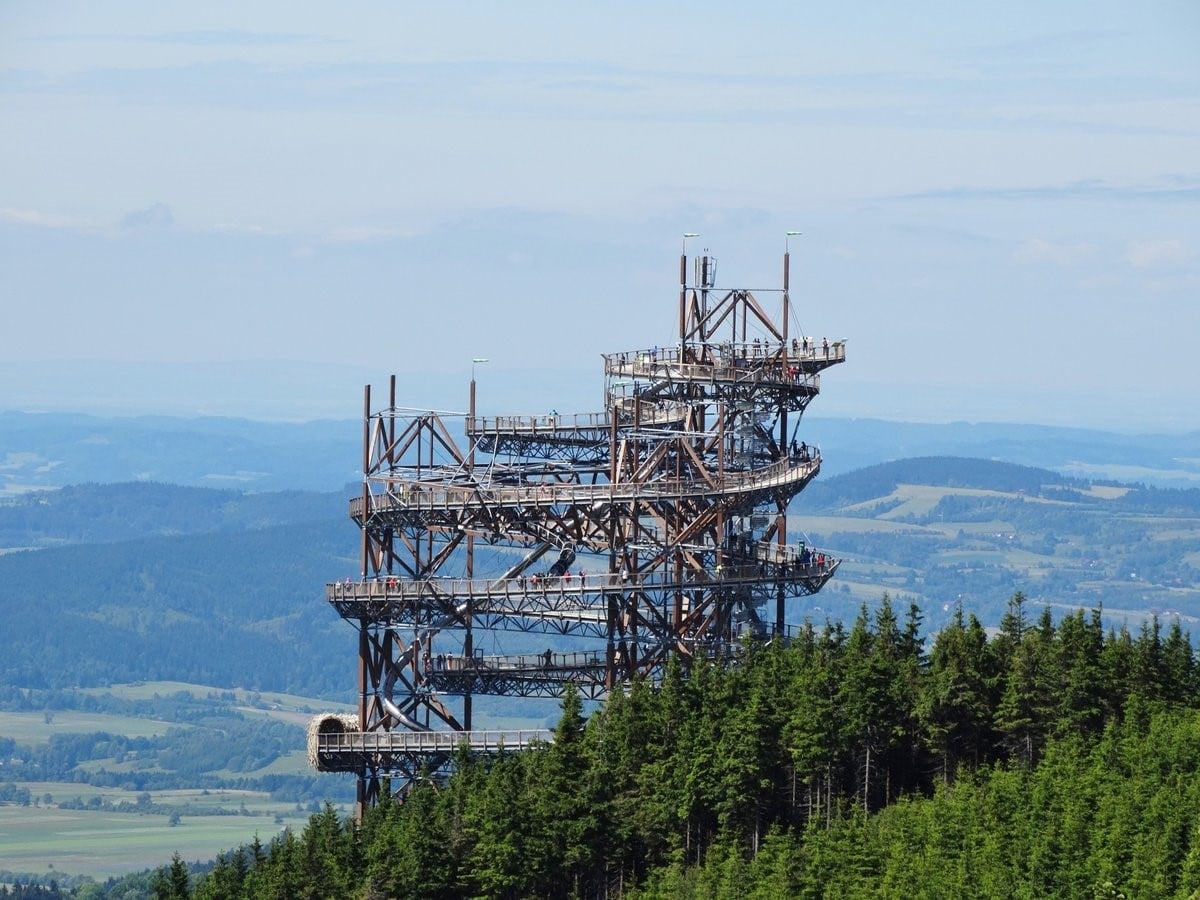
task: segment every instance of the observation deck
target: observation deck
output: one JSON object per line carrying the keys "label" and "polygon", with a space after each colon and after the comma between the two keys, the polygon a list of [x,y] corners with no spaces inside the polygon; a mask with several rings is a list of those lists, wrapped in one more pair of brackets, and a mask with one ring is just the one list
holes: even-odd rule
{"label": "observation deck", "polygon": [[[612,412],[616,410],[618,426],[636,421],[643,426],[676,427],[684,421],[688,410],[697,398],[696,389],[737,386],[771,389],[812,399],[820,391],[820,371],[846,360],[846,341],[818,344],[810,338],[788,342],[731,342],[683,348],[652,348],[604,354],[604,374],[609,380],[607,408],[601,413],[518,416],[467,417],[466,436],[478,442],[479,448],[491,453],[535,442],[552,442],[597,448],[606,447],[613,427]],[[669,397],[669,386],[687,385],[689,397],[673,402]],[[637,383],[643,394],[628,395],[621,382]]]}
{"label": "observation deck", "polygon": [[654,348],[603,354],[605,375],[611,378],[632,379],[655,382],[685,382],[692,386],[745,384],[794,390],[815,394],[819,392],[819,373],[827,367],[846,361],[846,342],[842,340],[818,345],[810,338],[789,342],[724,342],[672,348]]}
{"label": "observation deck", "polygon": [[387,774],[389,765],[396,765],[399,772],[405,772],[406,767],[396,764],[402,758],[442,763],[462,746],[476,753],[496,753],[508,750],[520,750],[553,741],[553,732],[545,729],[531,730],[433,731],[364,731],[319,733],[310,738],[310,753],[317,771],[358,773],[366,767],[378,767],[381,761],[388,761],[379,774]]}

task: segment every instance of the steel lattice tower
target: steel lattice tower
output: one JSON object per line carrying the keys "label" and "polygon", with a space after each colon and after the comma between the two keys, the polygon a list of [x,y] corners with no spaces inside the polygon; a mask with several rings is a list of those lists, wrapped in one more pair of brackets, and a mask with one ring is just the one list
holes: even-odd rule
{"label": "steel lattice tower", "polygon": [[[459,744],[483,751],[548,739],[548,732],[484,732],[471,730],[474,695],[560,696],[569,682],[590,699],[636,677],[657,678],[670,658],[735,655],[741,642],[785,633],[786,600],[817,593],[834,573],[840,561],[787,539],[787,505],[820,470],[820,454],[797,438],[802,413],[819,392],[821,371],[845,360],[845,344],[790,334],[789,257],[785,252],[782,290],[716,290],[713,258],[699,256],[690,282],[686,254],[680,260],[679,331],[676,346],[604,354],[605,410],[589,414],[477,417],[473,376],[463,446],[454,437],[445,414],[400,409],[392,376],[386,406],[374,409],[369,385],[363,395],[363,493],[350,501],[350,515],[361,530],[361,579],[326,585],[327,599],[359,632],[359,708],[357,717],[318,716],[310,730],[310,758],[317,769],[358,774],[358,812],[378,799],[384,776],[409,784],[421,773],[441,770]],[[476,648],[476,635],[494,629],[586,638],[593,649],[485,657]],[[477,565],[482,546],[504,565]]]}

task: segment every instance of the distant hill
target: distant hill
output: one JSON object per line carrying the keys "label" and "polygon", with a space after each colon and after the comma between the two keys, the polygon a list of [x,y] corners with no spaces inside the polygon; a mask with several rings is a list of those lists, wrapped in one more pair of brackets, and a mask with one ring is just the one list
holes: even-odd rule
{"label": "distant hill", "polygon": [[[0,620],[6,651],[0,655],[0,686],[59,688],[154,680],[179,681],[347,699],[356,681],[357,635],[325,602],[325,584],[359,573],[359,533],[347,515],[349,494],[290,492],[253,494],[158,484],[80,485],[0,500]],[[515,633],[504,640],[519,653],[533,637]],[[488,551],[479,550],[477,565],[488,559]]]}
{"label": "distant hill", "polygon": [[1007,599],[1019,589],[1035,600],[1065,608],[1103,606],[1111,620],[1138,621],[1154,613],[1200,623],[1200,489],[1167,489],[1070,478],[1048,470],[988,460],[926,457],[881,464],[815,482],[793,502],[789,530],[845,560],[834,583],[815,599],[828,611],[843,593],[842,603],[869,601],[884,590],[908,595],[922,604],[936,625],[960,600],[986,623],[995,624]]}
{"label": "distant hill", "polygon": [[0,558],[0,619],[4,624],[5,652],[0,655],[0,684],[39,687],[89,686],[144,680],[173,680],[265,690],[284,690],[316,696],[342,695],[354,681],[353,667],[357,649],[354,632],[331,611],[324,599],[324,583],[357,570],[357,535],[348,521],[334,520],[246,531],[85,545],[11,553]]}
{"label": "distant hill", "polygon": [[153,537],[260,529],[296,522],[338,519],[346,514],[346,494],[297,491],[251,494],[233,490],[216,490],[148,482],[128,483],[70,485],[59,490],[31,492],[0,501],[0,548],[36,548],[63,544],[108,543]]}
{"label": "distant hill", "polygon": [[1014,501],[1023,502],[1028,498],[1039,498],[1082,505],[1107,512],[1138,511],[1154,515],[1200,515],[1200,488],[1176,489],[1123,483],[1113,480],[1089,480],[1071,477],[1046,469],[992,460],[940,456],[912,458],[874,465],[845,474],[814,481],[799,498],[806,507],[830,509],[843,508],[888,496],[904,483],[944,488],[974,489],[1015,495]]}
{"label": "distant hill", "polygon": [[270,423],[212,417],[186,419],[162,417],[110,418],[72,414],[35,414],[0,411],[0,495],[84,483],[148,481],[194,486],[260,491],[337,489],[360,478],[361,424],[354,420],[298,423]]}
{"label": "distant hill", "polygon": [[854,504],[889,495],[901,484],[911,483],[945,487],[975,488],[1038,495],[1049,486],[1055,489],[1086,490],[1090,482],[1065,477],[1050,470],[997,461],[955,457],[919,457],[872,465],[846,474],[816,480],[801,496],[805,505],[830,508]]}
{"label": "distant hill", "polygon": [[807,440],[822,449],[824,476],[838,475],[884,462],[927,456],[947,456],[994,460],[1047,469],[1069,476],[1101,480],[1109,479],[1169,487],[1200,487],[1200,434],[1139,434],[1036,425],[960,422],[941,424],[909,423],[867,419],[825,418],[818,415],[806,416],[802,428]]}
{"label": "distant hill", "polygon": [[[0,504],[0,547],[41,547],[0,555],[0,621],[6,641],[0,660],[0,684],[51,687],[149,680],[171,680],[344,698],[354,684],[355,633],[324,601],[324,584],[358,572],[359,536],[346,514],[348,493],[291,492],[255,494],[148,483],[83,485],[18,497]],[[1060,609],[1102,606],[1109,621],[1139,622],[1154,613],[1200,624],[1200,492],[1092,482],[1043,469],[984,459],[925,457],[899,460],[816,481],[792,503],[787,534],[844,559],[835,580],[815,597],[789,601],[788,619],[853,619],[861,603],[875,604],[883,593],[920,602],[930,631],[947,621],[958,602],[993,627],[1015,591]],[[503,635],[505,646],[528,635]]]}
{"label": "distant hill", "polygon": [[53,687],[158,679],[324,694],[342,692],[352,683],[353,633],[324,602],[324,584],[358,570],[358,533],[347,516],[345,495],[293,492],[254,494],[157,484],[79,485],[0,502],[0,548],[42,547],[0,555],[0,620],[4,623],[5,653],[0,655],[0,684]]}

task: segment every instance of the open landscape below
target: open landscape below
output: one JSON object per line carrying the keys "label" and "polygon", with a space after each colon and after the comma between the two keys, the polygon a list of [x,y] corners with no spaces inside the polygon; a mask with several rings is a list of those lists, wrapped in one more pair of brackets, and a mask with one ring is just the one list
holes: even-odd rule
{"label": "open landscape below", "polygon": [[[284,827],[301,828],[311,813],[288,804],[275,803],[259,791],[195,791],[152,792],[151,801],[157,812],[126,811],[104,808],[66,808],[52,803],[33,806],[10,804],[0,805],[0,868],[13,873],[53,876],[57,873],[90,876],[99,880],[160,866],[176,852],[189,861],[209,861],[219,852],[260,839],[264,844]],[[55,796],[119,807],[132,799],[124,791],[81,792],[72,783],[34,782],[27,786]],[[174,805],[188,811],[172,824]]]}
{"label": "open landscape below", "polygon": [[[9,693],[0,724],[0,872],[89,876],[102,879],[158,865],[176,851],[189,860],[209,860],[222,850],[259,840],[265,843],[283,828],[298,828],[329,799],[344,808],[353,791],[350,782],[318,778],[310,771],[303,745],[304,728],[314,710],[342,709],[333,702],[282,694],[219,689],[179,682],[141,682],[47,693],[36,691]],[[19,707],[41,705],[36,711]]]}
{"label": "open landscape below", "polygon": [[[310,467],[295,477],[310,490],[237,490],[178,483],[125,479],[50,483],[73,467],[49,465],[52,450],[46,443],[6,452],[23,486],[0,505],[0,611],[8,650],[0,660],[0,872],[104,878],[165,863],[174,851],[193,861],[303,823],[328,800],[343,811],[353,797],[353,779],[313,774],[305,762],[304,726],[311,714],[353,708],[357,635],[324,603],[324,584],[358,571],[358,533],[345,514],[349,491]],[[933,455],[887,459],[896,446],[873,445],[875,459],[857,470],[827,471],[789,509],[788,536],[843,559],[837,576],[822,593],[789,605],[788,622],[849,622],[887,593],[898,608],[918,604],[926,637],[949,623],[960,606],[994,631],[1014,592],[1059,616],[1078,608],[1100,610],[1107,628],[1138,633],[1156,618],[1194,631],[1200,616],[1200,489],[1184,487],[1199,457],[1191,439],[1112,437],[1082,454],[1042,433],[1021,438],[981,438],[976,456]],[[556,701],[495,702],[480,698],[476,715],[495,726],[552,725],[559,713]],[[1141,448],[1142,470],[1160,474],[1155,485],[1103,475],[1130,466],[1128,447]],[[528,635],[489,636],[489,652],[528,652]],[[921,425],[902,445],[936,449],[949,443]],[[831,462],[853,435],[837,429],[823,450]],[[1057,468],[1017,464],[1008,455],[1060,461]],[[44,479],[22,460],[42,459]],[[120,427],[114,433],[102,449],[121,445]],[[121,475],[112,459],[96,470]]]}

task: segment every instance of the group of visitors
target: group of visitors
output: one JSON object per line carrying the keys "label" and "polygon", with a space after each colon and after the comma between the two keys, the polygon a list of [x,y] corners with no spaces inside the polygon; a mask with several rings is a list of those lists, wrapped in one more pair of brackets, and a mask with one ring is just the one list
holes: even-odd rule
{"label": "group of visitors", "polygon": [[826,555],[822,552],[817,552],[809,549],[802,543],[799,547],[798,557],[797,558],[800,565],[805,567],[814,565],[819,569],[823,569],[826,562]]}
{"label": "group of visitors", "polygon": [[[557,579],[560,587],[569,587],[574,576],[578,578],[578,582],[581,587],[586,584],[586,572],[580,568],[575,576],[568,570],[561,575],[556,575],[550,572],[534,573],[529,576],[528,581],[531,587],[536,588],[540,587],[544,590],[549,587],[553,579]],[[517,584],[523,588],[527,584],[525,575],[517,575]]]}

